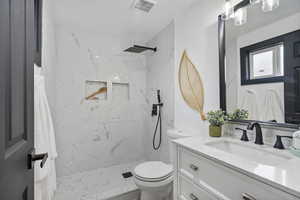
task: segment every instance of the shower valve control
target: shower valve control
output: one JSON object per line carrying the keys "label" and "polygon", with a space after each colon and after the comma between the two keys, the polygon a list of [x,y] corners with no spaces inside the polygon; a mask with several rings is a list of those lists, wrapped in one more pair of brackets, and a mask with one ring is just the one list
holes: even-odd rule
{"label": "shower valve control", "polygon": [[158,114],[158,107],[162,107],[163,105],[163,103],[158,103],[160,104],[153,104],[152,109],[152,116],[157,116]]}

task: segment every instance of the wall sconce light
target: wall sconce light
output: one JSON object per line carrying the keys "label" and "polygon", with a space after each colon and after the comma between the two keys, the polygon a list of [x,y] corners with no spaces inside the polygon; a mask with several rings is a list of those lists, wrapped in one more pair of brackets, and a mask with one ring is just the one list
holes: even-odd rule
{"label": "wall sconce light", "polygon": [[252,5],[257,4],[261,2],[261,0],[250,0],[250,4]]}
{"label": "wall sconce light", "polygon": [[238,9],[235,13],[234,19],[235,25],[240,26],[246,23],[247,21],[247,7],[243,7],[243,8]]}
{"label": "wall sconce light", "polygon": [[231,2],[231,0],[225,0],[224,10],[224,14],[222,15],[222,19],[225,20],[229,20],[229,19],[234,17],[234,8]]}
{"label": "wall sconce light", "polygon": [[262,8],[263,12],[268,12],[272,11],[277,8],[279,7],[280,1],[281,0],[262,0]]}
{"label": "wall sconce light", "polygon": [[[239,10],[234,11],[234,7],[232,4],[231,0],[225,0],[224,11],[223,15],[222,16],[222,20],[228,20],[232,18],[234,18],[234,21],[235,25],[240,26],[246,23],[247,23],[247,7],[249,6],[244,6],[244,7],[237,9]],[[254,5],[260,3],[262,3],[262,8],[263,12],[269,12],[279,7],[280,1],[281,0],[249,0],[250,5]]]}

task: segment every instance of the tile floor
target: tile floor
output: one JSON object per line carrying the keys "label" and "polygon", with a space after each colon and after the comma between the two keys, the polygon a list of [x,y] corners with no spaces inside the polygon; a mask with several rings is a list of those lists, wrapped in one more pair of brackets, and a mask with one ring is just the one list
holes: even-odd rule
{"label": "tile floor", "polygon": [[94,170],[59,178],[58,181],[58,188],[55,196],[55,200],[120,200],[118,199],[127,200],[138,200],[139,191],[132,177],[125,180],[122,176],[122,173],[133,170],[136,165],[141,162],[135,162],[133,163],[125,164],[111,167]]}

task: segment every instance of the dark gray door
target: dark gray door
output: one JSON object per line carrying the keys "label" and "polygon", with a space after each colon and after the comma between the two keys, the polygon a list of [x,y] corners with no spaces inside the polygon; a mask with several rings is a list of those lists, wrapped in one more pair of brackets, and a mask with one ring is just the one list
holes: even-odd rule
{"label": "dark gray door", "polygon": [[32,169],[28,170],[28,154],[34,147],[34,91],[34,65],[34,44],[35,40],[34,31],[34,0],[0,0],[0,200],[33,200],[33,191],[34,173]]}

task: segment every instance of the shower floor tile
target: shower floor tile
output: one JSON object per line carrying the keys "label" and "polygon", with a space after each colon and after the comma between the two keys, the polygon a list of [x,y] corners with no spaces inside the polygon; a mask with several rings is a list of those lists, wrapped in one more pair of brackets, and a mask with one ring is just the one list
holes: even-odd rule
{"label": "shower floor tile", "polygon": [[136,165],[141,162],[133,162],[135,163],[126,164],[104,168],[99,169],[80,173],[69,176],[58,178],[58,186],[54,200],[105,200],[109,199],[113,200],[115,196],[117,200],[122,194],[128,197],[123,199],[134,200],[138,199],[139,192],[137,187],[134,182],[133,177],[127,178],[128,179],[123,178],[122,173],[128,172],[133,170]]}

